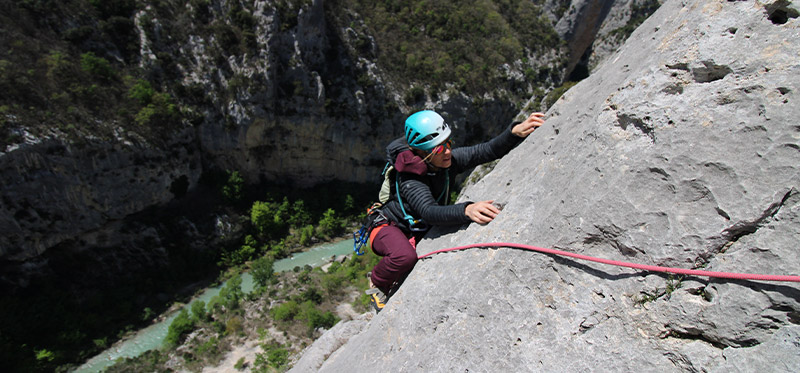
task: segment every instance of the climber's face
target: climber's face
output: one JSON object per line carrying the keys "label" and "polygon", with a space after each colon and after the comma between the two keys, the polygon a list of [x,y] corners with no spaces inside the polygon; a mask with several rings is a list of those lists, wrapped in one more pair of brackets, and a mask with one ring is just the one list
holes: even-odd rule
{"label": "climber's face", "polygon": [[442,169],[449,168],[451,165],[451,159],[452,155],[450,146],[448,141],[447,146],[440,146],[443,148],[438,152],[435,151],[440,147],[435,148],[433,153],[430,155],[430,159],[429,163],[433,166]]}

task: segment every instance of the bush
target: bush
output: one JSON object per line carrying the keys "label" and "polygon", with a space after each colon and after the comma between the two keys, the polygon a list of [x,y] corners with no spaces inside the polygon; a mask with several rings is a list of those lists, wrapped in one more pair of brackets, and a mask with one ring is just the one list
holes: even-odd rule
{"label": "bush", "polygon": [[242,196],[242,190],[244,181],[238,171],[233,171],[227,170],[228,178],[222,188],[222,194],[224,198],[230,202],[236,202],[240,200]]}
{"label": "bush", "polygon": [[214,352],[218,351],[219,343],[219,338],[213,337],[207,341],[198,346],[196,350],[198,356],[206,356]]}
{"label": "bush", "polygon": [[329,266],[328,271],[329,274],[333,274],[337,272],[342,266],[338,261],[335,261]]}
{"label": "bush", "polygon": [[189,315],[186,309],[182,309],[178,315],[173,321],[168,328],[168,333],[164,341],[168,347],[173,347],[178,345],[184,337],[187,334],[194,330],[195,326],[195,322]]}
{"label": "bush", "polygon": [[115,77],[115,73],[110,64],[106,59],[97,56],[92,52],[88,52],[81,55],[81,66],[82,70],[98,78],[109,80]]}
{"label": "bush", "polygon": [[191,307],[192,315],[195,320],[199,322],[204,322],[209,321],[209,315],[206,310],[205,303],[204,301],[197,301],[192,303]]}
{"label": "bush", "polygon": [[271,248],[270,249],[270,254],[275,258],[283,258],[287,256],[289,252],[288,253],[288,249],[286,246],[285,240],[281,240],[280,242],[273,244]]}
{"label": "bush", "polygon": [[302,227],[312,222],[310,213],[306,210],[305,204],[303,200],[299,199],[294,202],[291,209],[291,214],[288,219],[289,223],[293,228],[297,228]]}
{"label": "bush", "polygon": [[287,349],[282,345],[276,342],[262,344],[262,348],[265,352],[265,353],[257,355],[254,364],[255,371],[270,371],[269,367],[281,371],[285,368],[289,361],[288,358],[289,354]]}
{"label": "bush", "polygon": [[299,243],[303,246],[307,246],[311,244],[314,237],[314,227],[311,225],[307,225],[300,230],[300,238]]}
{"label": "bush", "polygon": [[270,256],[265,256],[258,259],[253,262],[251,272],[254,282],[260,287],[266,286],[270,279],[272,279],[274,275],[274,259]]}
{"label": "bush", "polygon": [[284,199],[284,201],[280,204],[272,202],[255,201],[251,209],[251,222],[259,234],[264,237],[278,237],[284,235],[287,231],[288,226],[287,222],[289,205],[288,200]]}
{"label": "bush", "polygon": [[296,301],[290,300],[274,308],[270,311],[274,319],[278,321],[286,321],[293,320],[300,310]]}
{"label": "bush", "polygon": [[321,284],[326,291],[330,294],[338,294],[341,290],[342,285],[344,278],[337,274],[333,275],[322,277]]}
{"label": "bush", "polygon": [[172,101],[172,97],[166,93],[155,93],[152,97],[152,102],[139,110],[135,117],[136,123],[141,126],[164,125],[180,120],[179,112],[176,105]]}
{"label": "bush", "polygon": [[344,222],[336,217],[336,212],[330,208],[325,211],[322,218],[319,222],[320,233],[326,236],[332,237],[340,234],[344,228]]}
{"label": "bush", "polygon": [[243,319],[239,316],[234,316],[226,322],[226,329],[225,333],[228,335],[233,335],[242,331],[243,329]]}
{"label": "bush", "polygon": [[303,304],[304,313],[303,317],[306,321],[306,324],[309,328],[309,332],[321,327],[328,329],[333,326],[338,320],[334,314],[329,311],[323,312],[316,308],[312,302],[308,301]]}
{"label": "bush", "polygon": [[130,88],[128,94],[129,98],[136,100],[140,105],[145,106],[150,104],[153,100],[154,94],[155,96],[155,91],[150,83],[146,80],[138,79],[134,85]]}
{"label": "bush", "polygon": [[317,288],[311,286],[310,288],[301,293],[300,297],[302,301],[309,301],[315,304],[321,304],[323,299],[322,295]]}
{"label": "bush", "polygon": [[237,274],[226,282],[225,286],[221,289],[219,294],[211,299],[209,303],[209,308],[219,315],[223,308],[227,311],[230,311],[238,308],[240,300],[245,296],[241,288],[242,281],[241,276]]}

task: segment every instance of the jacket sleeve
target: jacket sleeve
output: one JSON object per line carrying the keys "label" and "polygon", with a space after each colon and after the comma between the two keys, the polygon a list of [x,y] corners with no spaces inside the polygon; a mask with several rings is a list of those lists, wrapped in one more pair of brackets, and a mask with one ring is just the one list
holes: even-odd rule
{"label": "jacket sleeve", "polygon": [[472,221],[465,215],[465,209],[468,202],[451,205],[439,205],[432,194],[430,187],[417,175],[403,173],[401,177],[400,190],[403,200],[404,207],[407,213],[415,217],[420,218],[430,225],[459,225]]}
{"label": "jacket sleeve", "polygon": [[521,122],[514,122],[509,126],[500,134],[494,138],[486,142],[472,146],[464,147],[454,148],[452,152],[453,161],[456,173],[459,173],[467,169],[501,158],[518,145],[524,141],[524,139],[513,134],[511,130],[514,126]]}

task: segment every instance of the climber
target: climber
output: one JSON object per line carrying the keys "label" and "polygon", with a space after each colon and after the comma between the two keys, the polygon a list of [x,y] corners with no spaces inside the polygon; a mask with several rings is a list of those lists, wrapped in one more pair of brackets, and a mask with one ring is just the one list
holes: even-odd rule
{"label": "climber", "polygon": [[441,116],[433,111],[425,110],[413,114],[405,121],[405,136],[395,140],[387,146],[387,156],[395,171],[391,185],[391,197],[383,205],[370,210],[369,241],[373,251],[382,258],[369,274],[371,302],[376,311],[380,311],[389,297],[394,294],[417,262],[416,243],[434,225],[457,225],[473,222],[484,224],[491,222],[500,211],[491,200],[448,205],[450,188],[457,174],[484,163],[498,159],[512,150],[537,128],[544,124],[544,113],[533,113],[521,122],[515,122],[492,140],[473,146],[452,148],[451,129]]}

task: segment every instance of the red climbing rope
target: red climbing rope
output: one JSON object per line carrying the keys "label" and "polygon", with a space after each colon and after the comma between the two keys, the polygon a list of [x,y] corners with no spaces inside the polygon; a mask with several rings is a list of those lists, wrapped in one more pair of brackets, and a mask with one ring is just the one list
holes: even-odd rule
{"label": "red climbing rope", "polygon": [[784,275],[770,275],[741,273],[719,272],[647,265],[613,260],[603,259],[559,250],[543,248],[528,245],[512,243],[480,243],[438,250],[418,257],[419,260],[438,253],[482,247],[505,247],[522,249],[563,256],[606,264],[631,268],[649,271],[662,272],[686,275],[745,280],[773,281],[796,282],[800,282],[800,276]]}

